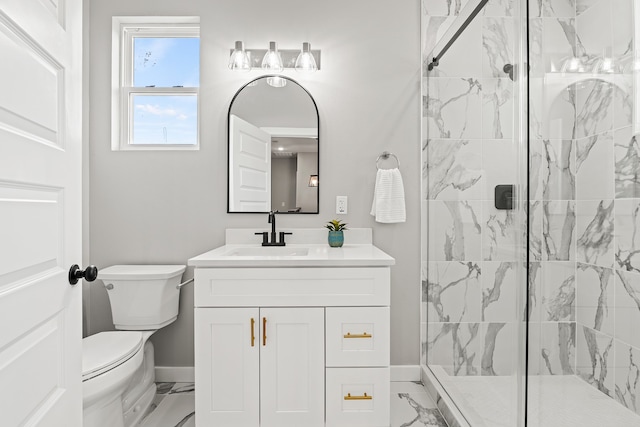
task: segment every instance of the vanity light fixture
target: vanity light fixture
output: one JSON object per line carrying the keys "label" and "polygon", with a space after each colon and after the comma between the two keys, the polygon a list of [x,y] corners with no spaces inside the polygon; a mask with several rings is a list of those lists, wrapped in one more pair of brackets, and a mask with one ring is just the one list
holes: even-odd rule
{"label": "vanity light fixture", "polygon": [[309,183],[308,186],[311,187],[318,187],[318,175],[310,175]]}
{"label": "vanity light fixture", "polygon": [[304,41],[302,49],[297,58],[295,63],[295,67],[296,71],[303,72],[315,72],[318,68],[314,57],[311,52],[310,43]]}
{"label": "vanity light fixture", "polygon": [[286,69],[294,69],[301,72],[313,72],[321,69],[321,51],[317,49],[311,50],[310,43],[306,42],[303,43],[302,49],[278,49],[276,42],[271,41],[269,44],[269,49],[257,49],[245,50],[243,41],[236,41],[234,48],[230,50],[229,69],[237,71],[247,71],[261,68],[265,71],[273,73],[279,73]]}
{"label": "vanity light fixture", "polygon": [[243,41],[235,41],[235,47],[231,55],[229,60],[228,67],[230,70],[246,72],[251,70],[251,63],[250,56],[249,52],[245,51]]}
{"label": "vanity light fixture", "polygon": [[276,76],[270,76],[272,77],[267,77],[266,81],[268,85],[277,88],[285,87],[287,84],[287,80],[284,78]]}
{"label": "vanity light fixture", "polygon": [[266,71],[273,72],[282,72],[284,68],[281,56],[277,48],[277,43],[273,41],[269,41],[269,49],[264,56],[262,62],[262,69]]}

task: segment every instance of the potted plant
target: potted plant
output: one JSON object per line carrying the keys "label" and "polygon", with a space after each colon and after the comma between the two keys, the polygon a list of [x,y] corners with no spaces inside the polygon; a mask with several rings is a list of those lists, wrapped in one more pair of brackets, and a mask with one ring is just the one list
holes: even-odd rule
{"label": "potted plant", "polygon": [[324,226],[329,230],[328,238],[328,242],[331,247],[342,247],[344,242],[344,237],[343,230],[347,230],[346,225],[348,224],[343,223],[339,220],[334,219],[330,221]]}

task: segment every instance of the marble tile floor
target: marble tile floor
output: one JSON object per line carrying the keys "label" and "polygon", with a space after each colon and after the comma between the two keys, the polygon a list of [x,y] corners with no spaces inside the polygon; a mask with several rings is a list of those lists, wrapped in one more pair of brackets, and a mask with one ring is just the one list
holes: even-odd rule
{"label": "marble tile floor", "polygon": [[152,410],[143,420],[139,427],[195,427],[195,388],[193,383],[182,383],[166,382],[164,383],[157,383],[157,392],[152,405]]}
{"label": "marble tile floor", "polygon": [[[391,382],[391,427],[448,427],[437,408],[420,383],[408,382]],[[152,406],[153,410],[142,422],[141,427],[195,427],[195,411],[194,402],[195,396],[194,385],[186,383],[157,383],[158,390]]]}

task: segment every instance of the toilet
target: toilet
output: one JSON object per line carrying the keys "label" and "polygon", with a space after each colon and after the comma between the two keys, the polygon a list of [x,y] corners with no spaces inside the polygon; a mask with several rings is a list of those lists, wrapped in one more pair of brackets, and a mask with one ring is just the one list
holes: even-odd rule
{"label": "toilet", "polygon": [[98,278],[103,281],[108,293],[116,331],[101,332],[83,339],[83,427],[135,427],[148,412],[156,392],[153,343],[148,339],[154,332],[176,320],[179,306],[179,284],[186,267],[182,265],[116,265],[100,270]]}

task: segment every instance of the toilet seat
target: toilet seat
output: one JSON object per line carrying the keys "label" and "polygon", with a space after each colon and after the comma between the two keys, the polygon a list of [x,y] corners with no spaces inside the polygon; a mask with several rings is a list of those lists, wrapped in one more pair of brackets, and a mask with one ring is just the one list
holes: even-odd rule
{"label": "toilet seat", "polygon": [[106,331],[84,338],[82,344],[83,348],[82,377],[83,382],[102,374],[120,365],[135,355],[142,348],[143,342],[142,333],[135,331]]}

